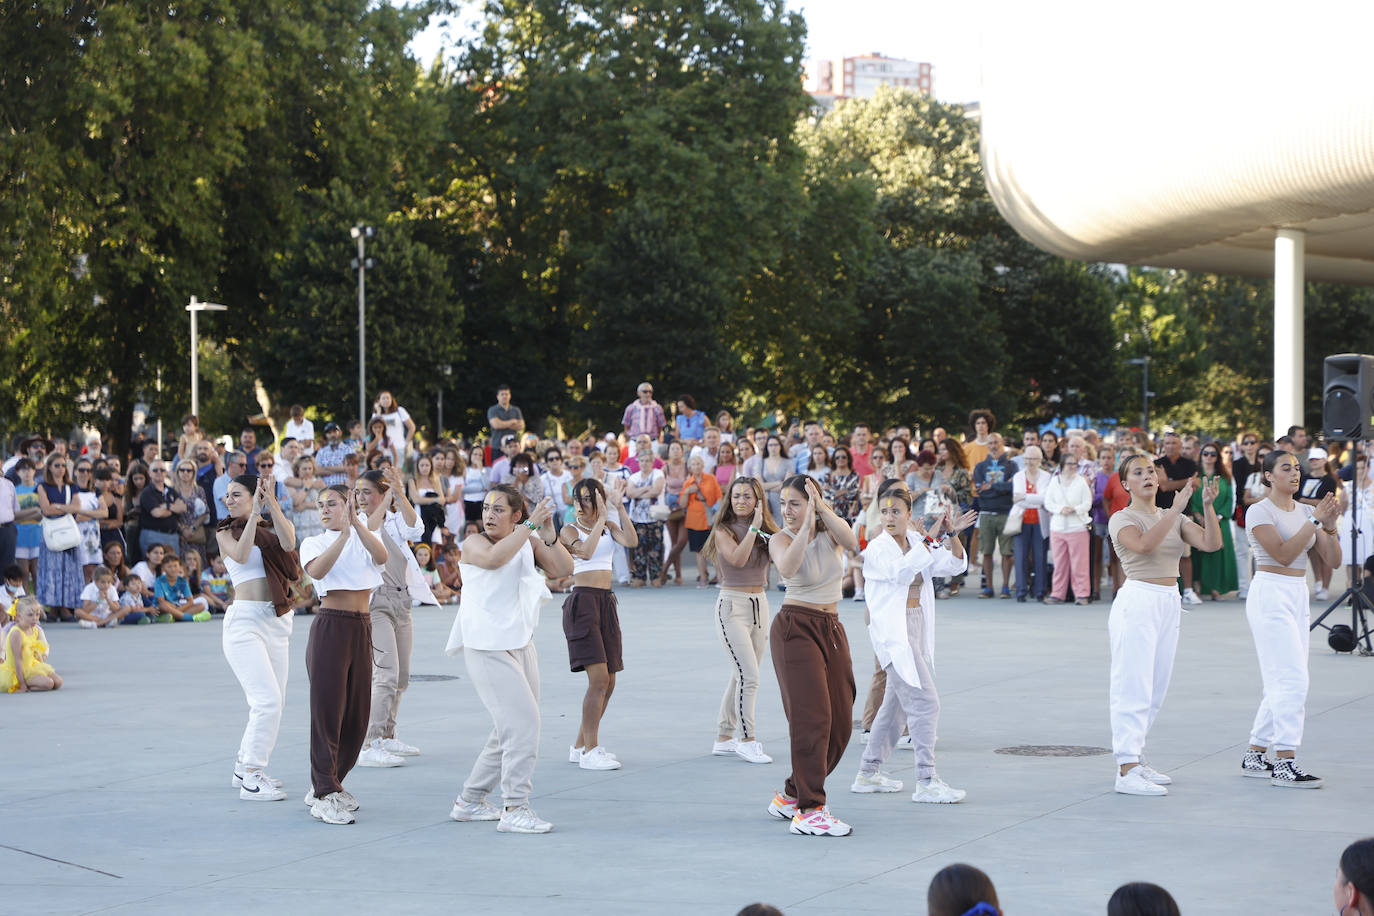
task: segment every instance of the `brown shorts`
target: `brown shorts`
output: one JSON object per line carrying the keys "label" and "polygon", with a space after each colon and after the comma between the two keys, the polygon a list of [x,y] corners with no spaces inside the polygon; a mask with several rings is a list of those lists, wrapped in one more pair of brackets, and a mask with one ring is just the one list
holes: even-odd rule
{"label": "brown shorts", "polygon": [[622,643],[615,595],[611,590],[586,587],[575,587],[563,606],[563,628],[568,644],[570,667],[573,672],[583,671],[588,665],[604,663],[612,674],[623,670]]}

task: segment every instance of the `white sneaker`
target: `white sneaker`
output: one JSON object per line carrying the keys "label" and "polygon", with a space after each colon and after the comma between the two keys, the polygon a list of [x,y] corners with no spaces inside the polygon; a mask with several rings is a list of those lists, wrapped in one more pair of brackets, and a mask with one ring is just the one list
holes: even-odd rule
{"label": "white sneaker", "polygon": [[358,758],[357,765],[364,767],[397,767],[405,764],[405,758],[389,752],[381,747],[381,739],[376,739],[363,749]]}
{"label": "white sneaker", "polygon": [[240,782],[240,796],[241,800],[264,801],[279,801],[286,799],[286,793],[272,782],[266,775],[259,771],[247,771]]}
{"label": "white sneaker", "polygon": [[549,833],[553,828],[553,824],[539,818],[527,803],[512,810],[508,809],[502,811],[499,817],[498,832],[537,834]]}
{"label": "white sneaker", "polygon": [[799,811],[792,819],[790,829],[792,834],[819,836],[848,836],[852,831],[851,826],[840,820],[829,811],[827,805],[808,812]]}
{"label": "white sneaker", "polygon": [[417,748],[406,743],[394,737],[380,739],[380,747],[387,752],[400,757],[406,757],[419,756],[421,752]]}
{"label": "white sneaker", "polygon": [[345,789],[340,789],[336,794],[341,805],[347,810],[351,812],[356,812],[360,807],[359,803],[352,793]]}
{"label": "white sneaker", "polygon": [[880,771],[870,775],[860,771],[856,776],[851,786],[850,792],[865,794],[872,793],[895,793],[901,791],[903,787],[902,781],[893,779],[887,776]]}
{"label": "white sneaker", "polygon": [[759,741],[751,741],[739,742],[735,750],[735,755],[749,763],[758,764],[768,764],[773,762],[773,758],[765,753]]}
{"label": "white sneaker", "polygon": [[1319,600],[1327,600],[1330,596],[1327,588],[1318,586],[1315,590],[1314,595],[1314,599]]}
{"label": "white sneaker", "polygon": [[1141,761],[1137,767],[1145,778],[1154,784],[1164,786],[1170,785],[1174,782],[1170,776],[1156,770],[1147,764]]}
{"label": "white sneaker", "polygon": [[937,776],[932,776],[929,780],[916,782],[916,791],[912,793],[911,800],[915,803],[944,804],[953,804],[961,802],[966,796],[966,791],[950,787]]}
{"label": "white sneaker", "polygon": [[1163,796],[1168,794],[1168,789],[1152,782],[1140,771],[1142,767],[1136,766],[1129,770],[1124,775],[1118,774],[1115,779],[1115,791],[1120,794],[1143,796]]}
{"label": "white sneaker", "polygon": [[[578,766],[583,769],[594,770],[613,770],[621,768],[621,763],[601,747],[597,746],[581,754]],[[547,832],[545,831],[525,831],[529,832]]]}
{"label": "white sneaker", "polygon": [[1241,601],[1247,600],[1248,592],[1246,589],[1240,589],[1237,593],[1237,599]]}
{"label": "white sneaker", "polygon": [[897,741],[895,745],[895,749],[915,750],[910,735],[902,735]]}
{"label": "white sneaker", "polygon": [[[232,777],[231,786],[235,788],[241,787],[245,774],[236,768]],[[282,780],[268,776],[264,773],[265,778],[276,788],[281,789],[284,784]]]}
{"label": "white sneaker", "polygon": [[869,744],[870,736],[870,731],[866,729],[862,731],[862,732],[859,738],[860,744],[865,745]]}
{"label": "white sneaker", "polygon": [[328,824],[343,825],[355,823],[355,819],[351,812],[346,809],[340,801],[337,793],[333,793],[315,801],[310,810],[311,816]]}
{"label": "white sneaker", "polygon": [[865,601],[865,592],[861,589],[855,592],[853,597],[853,601],[857,602],[861,602]]}
{"label": "white sneaker", "polygon": [[1201,599],[1191,587],[1184,590],[1182,597],[1182,602],[1189,605],[1200,605],[1203,603]]}
{"label": "white sneaker", "polygon": [[717,741],[713,742],[712,755],[717,756],[731,756],[735,754],[740,743],[734,738],[731,738],[724,741]]}
{"label": "white sneaker", "polygon": [[449,816],[452,820],[460,822],[492,821],[501,820],[501,810],[489,804],[485,799],[475,802],[468,802],[460,797],[455,802]]}

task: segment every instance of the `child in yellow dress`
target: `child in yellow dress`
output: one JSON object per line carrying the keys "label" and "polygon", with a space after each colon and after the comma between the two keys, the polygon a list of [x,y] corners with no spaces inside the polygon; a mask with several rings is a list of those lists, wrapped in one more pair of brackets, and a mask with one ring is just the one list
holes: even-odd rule
{"label": "child in yellow dress", "polygon": [[49,649],[43,630],[38,624],[41,606],[34,596],[23,596],[17,603],[15,623],[4,634],[5,655],[0,664],[0,688],[10,693],[53,690],[62,686],[62,679],[46,660]]}

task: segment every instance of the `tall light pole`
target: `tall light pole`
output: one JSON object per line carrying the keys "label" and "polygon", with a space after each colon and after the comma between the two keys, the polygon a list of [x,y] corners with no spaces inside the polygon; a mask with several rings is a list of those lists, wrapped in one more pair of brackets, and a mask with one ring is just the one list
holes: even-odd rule
{"label": "tall light pole", "polygon": [[443,436],[442,430],[443,424],[443,395],[446,379],[452,375],[452,364],[442,364],[439,368],[440,373],[444,378],[440,380],[438,389],[437,400],[437,411],[435,435],[436,444]]}
{"label": "tall light pole", "polygon": [[198,397],[198,313],[202,311],[223,311],[227,309],[225,305],[209,302],[199,301],[193,294],[186,309],[190,314],[190,337],[191,341],[190,358],[191,398],[191,413],[199,416]]}
{"label": "tall light pole", "polygon": [[361,423],[367,424],[365,381],[365,274],[366,270],[373,267],[375,262],[365,256],[365,248],[366,240],[375,237],[375,230],[372,226],[356,225],[350,229],[350,235],[357,243],[357,257],[352,260],[351,266],[358,271],[358,329],[359,351],[358,400],[359,406],[358,417]]}
{"label": "tall light pole", "polygon": [[1149,421],[1149,401],[1153,394],[1149,389],[1149,372],[1150,356],[1146,355],[1142,357],[1128,359],[1127,364],[1142,366],[1142,428],[1148,436],[1150,430]]}

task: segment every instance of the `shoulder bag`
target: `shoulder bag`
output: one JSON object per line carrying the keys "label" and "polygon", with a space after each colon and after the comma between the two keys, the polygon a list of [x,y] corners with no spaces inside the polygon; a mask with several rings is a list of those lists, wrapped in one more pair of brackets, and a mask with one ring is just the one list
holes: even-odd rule
{"label": "shoulder bag", "polygon": [[[55,517],[44,516],[41,521],[41,529],[46,547],[49,551],[60,552],[72,549],[81,544],[82,537],[74,516],[69,513]],[[63,489],[65,501],[70,502],[70,486]]]}

